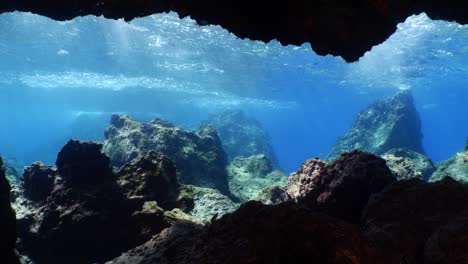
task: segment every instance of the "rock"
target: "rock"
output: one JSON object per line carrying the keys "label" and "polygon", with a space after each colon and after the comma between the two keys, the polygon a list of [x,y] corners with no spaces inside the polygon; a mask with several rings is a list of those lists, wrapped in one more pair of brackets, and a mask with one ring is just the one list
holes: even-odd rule
{"label": "rock", "polygon": [[40,162],[34,162],[31,166],[25,167],[24,173],[20,180],[20,184],[23,191],[24,196],[28,199],[32,201],[45,201],[52,191],[54,185],[54,181],[57,174],[57,169],[51,166],[46,166]]}
{"label": "rock", "polygon": [[411,91],[402,91],[392,97],[378,101],[372,104],[360,113],[349,131],[343,136],[338,141],[327,156],[327,160],[333,160],[339,157],[340,153],[346,152],[356,149],[372,153],[377,155],[381,155],[392,149],[399,148],[405,148],[416,152],[423,153],[422,140],[421,123],[419,115],[414,106]]}
{"label": "rock", "polygon": [[276,168],[278,165],[278,161],[270,142],[270,138],[266,130],[262,126],[259,121],[252,117],[246,115],[243,111],[237,110],[228,110],[219,114],[213,115],[203,122],[205,124],[209,124],[216,127],[224,149],[226,152],[230,161],[239,156],[247,157],[259,154],[264,154],[270,159]]}
{"label": "rock", "polygon": [[287,184],[285,188],[284,194],[285,200],[292,200],[297,202],[300,199],[306,197],[308,193],[314,190],[320,182],[320,176],[323,172],[325,167],[327,163],[317,158],[313,159],[310,159],[303,163],[297,172],[291,174],[288,179]]}
{"label": "rock", "polygon": [[[20,247],[21,252],[28,256],[36,263],[101,263],[117,256],[123,252],[143,243],[177,221],[177,217],[192,219],[176,207],[182,195],[173,162],[163,155],[151,152],[132,162],[123,166],[117,173],[113,173],[110,164],[110,159],[101,152],[102,144],[91,142],[70,141],[61,149],[56,162],[58,169],[42,166],[38,162],[27,169],[23,178],[28,179],[27,184],[23,184],[22,196],[15,203],[18,213],[18,229],[21,240]],[[45,177],[56,172],[52,188],[48,185],[50,180]],[[34,196],[34,200],[27,199]]]}
{"label": "rock", "polygon": [[449,176],[454,179],[461,182],[468,183],[468,151],[463,151],[465,152],[460,152],[446,161],[442,162],[437,169],[432,175],[429,180],[429,182],[433,182],[441,180],[445,177]]}
{"label": "rock", "polygon": [[144,245],[128,252],[109,263],[120,264],[128,263],[141,264],[157,263],[161,264],[184,263],[198,264],[223,263],[230,264],[259,263],[320,263],[358,263],[362,264],[371,263],[386,263],[378,254],[375,248],[360,234],[358,226],[346,224],[336,219],[309,211],[291,203],[269,206],[256,202],[250,202],[243,205],[235,212],[215,221],[203,229],[193,225],[174,226],[155,237]]}
{"label": "rock", "polygon": [[362,227],[366,236],[375,242],[392,263],[468,263],[468,255],[466,249],[466,244],[468,235],[467,231],[468,201],[468,185],[463,185],[449,178],[435,183],[427,183],[417,179],[394,182],[383,191],[372,196],[367,205],[362,217]]}
{"label": "rock", "polygon": [[[371,195],[379,192],[395,180],[383,159],[368,153],[357,151],[353,151],[348,153],[343,153],[340,158],[326,165],[322,161],[316,160],[310,160],[304,164],[296,174],[291,176],[292,178],[286,188],[286,200],[296,200],[301,204],[313,209],[318,210],[332,216],[354,223],[359,222],[362,211]],[[303,187],[297,185],[298,182],[305,182]]]}
{"label": "rock", "polygon": [[8,180],[7,180],[3,166],[3,161],[0,157],[0,225],[1,229],[0,244],[0,258],[3,263],[13,264],[20,263],[18,257],[16,256],[15,249],[17,235],[16,230],[16,223],[15,214],[10,204],[10,192],[11,188]]}
{"label": "rock", "polygon": [[242,201],[254,200],[263,189],[276,185],[284,185],[287,178],[280,170],[274,170],[270,160],[264,153],[246,158],[242,156],[236,158],[231,162],[227,168],[228,175],[229,189],[231,193]]}
{"label": "rock", "polygon": [[161,119],[156,119],[148,123],[140,123],[133,120],[126,116],[113,115],[109,126],[105,132],[105,139],[103,150],[111,159],[114,166],[121,166],[125,163],[144,155],[149,151],[155,151],[165,155],[175,162],[179,181],[185,184],[192,184],[198,186],[218,189],[225,194],[229,194],[226,171],[226,156],[216,131],[213,127],[206,126],[195,132],[183,130]]}
{"label": "rock", "polygon": [[274,205],[282,203],[284,200],[284,186],[275,185],[264,189],[259,192],[257,196],[252,200],[258,201],[264,204],[269,205]]}
{"label": "rock", "polygon": [[420,178],[425,180],[429,179],[429,178],[436,169],[436,168],[432,161],[426,156],[422,154],[406,149],[401,148],[393,149],[386,152],[381,157],[386,160],[388,166],[393,173],[396,178],[400,180],[403,179],[416,178]]}
{"label": "rock", "polygon": [[159,153],[151,151],[139,159],[131,161],[120,168],[121,169],[117,172],[118,178],[118,182],[128,200],[156,201],[158,205],[167,210],[172,209],[176,207],[179,194],[179,184],[177,180],[175,164],[167,157]]}
{"label": "rock", "polygon": [[210,222],[213,219],[219,218],[228,213],[235,211],[239,206],[239,204],[235,203],[228,197],[222,194],[218,191],[213,189],[196,187],[194,186],[186,186],[187,188],[191,188],[191,192],[193,193],[194,207],[190,214],[201,220],[201,222],[206,223]]}

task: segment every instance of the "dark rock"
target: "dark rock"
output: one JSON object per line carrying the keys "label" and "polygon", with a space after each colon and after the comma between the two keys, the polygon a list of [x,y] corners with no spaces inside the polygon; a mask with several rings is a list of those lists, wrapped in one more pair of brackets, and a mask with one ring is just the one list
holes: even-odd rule
{"label": "dark rock", "polygon": [[32,201],[45,201],[52,191],[54,185],[54,181],[57,174],[57,169],[51,166],[46,166],[40,162],[34,162],[31,166],[25,167],[24,173],[20,180],[21,189],[23,190],[23,193],[26,198]]}
{"label": "dark rock", "polygon": [[262,126],[259,121],[252,117],[246,115],[243,111],[237,110],[228,110],[216,115],[212,115],[202,123],[212,125],[216,127],[224,148],[230,160],[232,160],[239,156],[247,157],[259,154],[264,154],[270,159],[276,168],[278,164],[277,158],[271,145],[269,136],[267,132]]}
{"label": "dark rock", "polygon": [[365,206],[369,198],[372,194],[380,192],[386,186],[396,180],[395,179],[383,159],[368,153],[357,151],[347,153],[343,153],[340,158],[326,165],[319,161],[315,160],[310,160],[303,165],[297,174],[292,176],[293,178],[297,177],[297,180],[291,179],[293,183],[300,182],[304,182],[305,186],[297,188],[297,184],[288,184],[286,188],[286,194],[289,199],[296,199],[299,203],[311,208],[321,211],[329,215],[354,223],[359,222],[362,210]]}
{"label": "dark rock", "polygon": [[72,5],[65,1],[57,0],[44,0],[39,2],[35,0],[5,0],[0,2],[0,12],[23,11],[36,13],[60,20],[67,20],[78,16],[93,15],[103,15],[108,18],[123,18],[127,20],[142,16],[171,11],[177,12],[181,17],[189,16],[197,21],[201,25],[214,24],[222,26],[240,38],[246,38],[268,42],[274,39],[278,40],[284,45],[290,44],[300,45],[308,41],[316,54],[323,55],[329,54],[341,56],[348,61],[355,61],[373,46],[381,43],[396,31],[398,23],[403,22],[408,16],[424,12],[433,19],[443,19],[464,24],[468,23],[468,15],[464,11],[468,9],[468,4],[462,0],[451,0],[445,1],[435,0],[419,1],[415,0],[399,1],[370,1],[365,0],[343,1],[295,0],[286,2],[258,1],[226,1],[206,0],[168,1],[96,0],[78,1]]}
{"label": "dark rock", "polygon": [[389,186],[382,192],[372,196],[363,214],[362,221],[363,229],[367,237],[374,241],[383,251],[391,263],[468,263],[468,255],[466,251],[467,234],[468,198],[468,185],[461,185],[450,178],[446,178],[436,183],[427,183],[417,179],[396,182]]}
{"label": "dark rock", "polygon": [[464,183],[468,183],[468,151],[463,151],[458,153],[446,161],[442,162],[437,169],[432,175],[429,179],[430,182],[433,182],[441,180],[445,177],[449,176],[456,180]]}
{"label": "dark rock", "polygon": [[[162,230],[172,225],[177,217],[190,218],[177,208],[180,191],[173,162],[166,157],[152,152],[129,164],[124,165],[116,176],[111,170],[109,158],[101,153],[101,144],[90,142],[69,141],[60,152],[57,161],[57,174],[54,178],[52,190],[45,199],[34,201],[29,200],[26,195],[16,200],[15,207],[19,212],[18,229],[21,240],[20,249],[36,263],[100,263],[113,258],[125,251],[143,243]],[[50,187],[27,173],[31,171],[26,170],[25,179],[35,179],[24,185],[42,197]],[[30,170],[41,173],[48,170],[52,173],[56,170],[50,168],[38,168],[33,165]],[[166,212],[164,208],[176,210]],[[47,189],[43,190],[33,189],[37,187]],[[23,193],[27,193],[26,188]]]}
{"label": "dark rock", "polygon": [[128,163],[121,167],[117,174],[118,176],[118,182],[128,199],[133,199],[147,201],[156,201],[158,205],[167,210],[173,209],[177,205],[177,201],[179,194],[179,184],[177,180],[175,165],[169,158],[159,153],[151,151],[141,158]]}
{"label": "dark rock", "polygon": [[155,151],[166,155],[176,163],[178,178],[181,183],[191,184],[204,187],[215,188],[225,194],[229,193],[225,168],[226,166],[226,155],[223,150],[218,136],[215,129],[209,126],[202,127],[196,132],[186,131],[175,126],[166,121],[158,119],[154,120],[149,123],[139,123],[126,116],[113,115],[109,126],[105,132],[104,152],[109,155],[114,165],[119,166],[145,154],[149,151]]}
{"label": "dark rock", "polygon": [[372,104],[360,113],[349,131],[343,136],[338,141],[333,147],[326,160],[332,160],[337,158],[342,153],[356,149],[372,153],[377,155],[381,155],[392,149],[399,148],[404,148],[418,152],[423,154],[421,124],[419,115],[414,106],[411,91],[403,91],[387,99],[380,100]]}
{"label": "dark rock", "polygon": [[250,202],[245,204],[235,212],[213,222],[207,227],[203,229],[193,225],[176,226],[163,232],[144,245],[126,253],[120,257],[109,263],[120,264],[127,263],[144,264],[155,263],[164,264],[175,263],[182,264],[186,263],[197,264],[224,263],[228,264],[259,263],[331,263],[385,263],[372,246],[360,233],[357,226],[346,224],[336,219],[323,215],[310,212],[291,203],[287,203],[275,206],[269,206],[256,202]]}
{"label": "dark rock", "polygon": [[114,176],[110,162],[110,158],[101,152],[102,144],[94,142],[83,142],[76,140],[70,140],[61,150],[58,155],[56,163],[59,173],[65,182],[75,187],[93,185],[114,180]]}
{"label": "dark rock", "polygon": [[0,244],[0,259],[2,263],[6,263],[10,264],[20,263],[18,257],[16,256],[15,249],[17,235],[16,230],[16,223],[15,214],[11,207],[10,202],[10,192],[11,188],[8,180],[7,180],[3,166],[3,161],[0,157],[0,225],[1,229]]}
{"label": "dark rock", "polygon": [[436,169],[436,168],[432,161],[426,156],[422,154],[406,149],[401,148],[393,149],[386,152],[381,157],[386,160],[388,166],[393,173],[396,178],[400,180],[403,179],[416,178],[420,178],[425,180],[429,179],[429,178]]}
{"label": "dark rock", "polygon": [[228,175],[229,189],[231,193],[242,201],[247,201],[256,199],[256,198],[263,189],[276,185],[284,185],[287,179],[283,172],[274,169],[270,160],[264,153],[246,158],[242,156],[236,158],[231,162],[227,168]]}

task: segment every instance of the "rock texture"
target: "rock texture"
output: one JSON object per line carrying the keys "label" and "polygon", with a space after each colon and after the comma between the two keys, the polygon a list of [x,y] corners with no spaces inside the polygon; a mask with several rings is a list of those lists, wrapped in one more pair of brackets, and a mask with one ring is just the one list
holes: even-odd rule
{"label": "rock texture", "polygon": [[236,158],[231,162],[227,168],[228,175],[229,189],[231,193],[242,201],[242,202],[256,199],[256,198],[263,189],[276,185],[285,185],[287,177],[281,171],[273,169],[272,161],[264,154],[259,154],[247,158],[242,156]]}
{"label": "rock texture", "polygon": [[1,230],[0,243],[0,259],[2,263],[9,263],[13,264],[20,263],[16,255],[15,250],[16,240],[17,236],[16,229],[16,223],[14,211],[12,209],[10,203],[10,192],[11,188],[8,180],[7,180],[3,166],[3,162],[0,157],[0,226]]}
{"label": "rock texture", "polygon": [[210,126],[203,126],[197,132],[187,131],[179,128],[166,121],[160,119],[156,119],[148,123],[140,123],[133,120],[126,116],[113,115],[109,126],[105,132],[105,139],[103,150],[111,159],[114,166],[121,166],[125,163],[144,155],[149,151],[155,151],[165,155],[175,162],[177,169],[178,179],[182,183],[217,189],[225,194],[229,193],[225,168],[227,164],[226,155],[222,147],[221,142],[217,134],[216,129]]}
{"label": "rock texture", "polygon": [[192,225],[176,226],[160,234],[144,245],[126,253],[109,263],[118,264],[128,263],[143,264],[155,263],[164,264],[175,263],[182,264],[186,263],[197,264],[224,263],[228,264],[265,263],[326,263],[334,264],[351,263],[376,263],[380,258],[376,250],[359,232],[357,226],[346,224],[336,219],[323,215],[314,213],[290,203],[273,206],[267,206],[257,202],[249,202],[232,214],[227,215],[203,229]]}
{"label": "rock texture", "polygon": [[439,165],[437,169],[432,175],[429,180],[431,182],[439,181],[445,177],[449,176],[456,180],[461,182],[468,183],[468,151],[464,151],[458,153],[452,157],[448,160],[443,162]]}
{"label": "rock texture", "polygon": [[221,217],[226,214],[234,211],[238,208],[240,204],[233,201],[228,197],[222,194],[218,191],[214,189],[196,187],[194,186],[185,186],[190,189],[188,192],[193,194],[193,199],[194,203],[193,210],[189,213],[197,218],[203,223],[208,223],[212,220]]}
{"label": "rock texture", "polygon": [[436,168],[432,161],[428,157],[424,155],[411,150],[402,148],[394,149],[385,152],[381,157],[386,160],[388,166],[391,170],[396,178],[400,180],[404,179],[415,178],[420,178],[425,180],[429,179],[429,178],[436,169]]}
{"label": "rock texture", "polygon": [[421,124],[419,115],[414,106],[411,91],[403,91],[389,98],[377,101],[359,113],[357,118],[348,132],[337,141],[326,159],[331,160],[338,158],[341,153],[356,149],[372,153],[377,155],[381,155],[390,150],[396,148],[406,148],[423,154]]}
{"label": "rock texture", "polygon": [[[175,222],[178,218],[191,219],[176,207],[181,200],[187,203],[187,199],[179,199],[181,193],[173,163],[165,156],[152,152],[124,166],[116,174],[112,170],[110,159],[101,152],[102,145],[98,143],[75,141],[71,140],[62,149],[57,158],[57,170],[37,163],[26,169],[22,182],[22,196],[16,200],[15,207],[18,213],[18,229],[21,240],[20,249],[22,253],[28,255],[37,263],[92,263],[105,261],[117,256],[122,252],[143,243],[162,230]],[[190,204],[184,203],[183,209],[191,210]]]}
{"label": "rock texture", "polygon": [[366,236],[375,242],[392,263],[468,263],[468,254],[466,250],[468,221],[468,185],[461,185],[450,178],[446,178],[438,183],[427,183],[417,179],[396,182],[380,193],[372,196],[363,214],[362,226]]}
{"label": "rock texture", "polygon": [[259,121],[252,117],[246,115],[243,111],[237,110],[228,110],[219,114],[213,115],[202,123],[206,125],[212,125],[216,127],[224,149],[231,161],[239,156],[247,157],[259,154],[264,154],[271,160],[274,166],[279,165],[275,154],[273,148],[270,143],[270,138],[266,130],[262,126]]}
{"label": "rock texture", "polygon": [[169,1],[98,0],[76,1],[72,4],[59,0],[44,0],[39,2],[35,0],[5,0],[0,2],[0,12],[19,11],[26,11],[36,13],[60,20],[70,19],[78,16],[93,15],[103,15],[109,18],[123,18],[127,20],[152,14],[172,11],[176,12],[182,17],[189,16],[196,20],[200,25],[213,24],[220,25],[239,37],[265,41],[277,39],[284,45],[290,44],[299,45],[308,42],[316,53],[320,55],[331,54],[341,56],[348,61],[355,61],[373,46],[381,43],[396,31],[398,23],[403,22],[408,16],[424,12],[433,19],[443,19],[464,24],[468,23],[468,15],[465,11],[468,7],[467,1],[459,0],[434,0],[420,1],[416,0],[398,1],[385,0],[381,1],[370,1],[364,0],[344,1],[294,0],[286,2],[277,2],[257,0],[251,1],[227,1],[203,0]]}

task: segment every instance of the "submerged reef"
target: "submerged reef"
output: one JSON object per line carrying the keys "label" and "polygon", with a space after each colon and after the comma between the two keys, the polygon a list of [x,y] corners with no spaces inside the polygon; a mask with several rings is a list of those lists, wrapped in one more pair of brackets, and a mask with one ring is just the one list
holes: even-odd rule
{"label": "submerged reef", "polygon": [[400,180],[402,179],[417,178],[427,180],[432,174],[436,169],[436,167],[433,163],[431,159],[426,156],[422,154],[408,149],[402,148],[394,149],[385,152],[381,157],[386,160],[388,166],[396,178]]}
{"label": "submerged reef", "polygon": [[359,113],[357,118],[350,129],[344,136],[340,137],[328,155],[326,159],[331,160],[338,158],[341,153],[356,149],[372,153],[377,155],[381,155],[392,149],[399,148],[404,148],[418,152],[423,154],[421,124],[419,115],[413,103],[413,98],[410,91],[402,91],[392,97],[375,102]]}
{"label": "submerged reef", "polygon": [[226,154],[223,149],[216,130],[213,126],[203,126],[197,131],[187,131],[173,125],[167,121],[159,119],[155,119],[148,123],[139,123],[126,116],[112,115],[110,124],[105,131],[105,138],[103,150],[111,159],[114,166],[121,166],[125,163],[144,155],[149,151],[155,151],[165,155],[175,162],[177,169],[178,178],[181,183],[217,189],[224,194],[229,194],[226,170],[227,162]]}
{"label": "submerged reef", "polygon": [[112,170],[110,159],[101,152],[102,145],[94,142],[69,141],[62,149],[57,158],[57,169],[37,162],[26,169],[21,181],[21,196],[17,198],[14,206],[17,212],[19,236],[21,240],[19,247],[21,253],[27,255],[37,263],[87,263],[102,262],[117,256],[124,251],[140,245],[165,228],[170,226],[179,219],[187,219],[196,222],[194,218],[184,213],[193,209],[193,200],[187,195],[183,195],[181,186],[178,182],[174,163],[162,154],[151,152],[123,166],[115,174]]}
{"label": "submerged reef", "polygon": [[9,182],[6,177],[5,170],[3,167],[3,161],[0,157],[0,226],[1,230],[0,243],[0,261],[3,263],[16,264],[20,264],[18,257],[16,256],[15,249],[17,235],[16,228],[16,223],[15,214],[11,206],[10,201],[10,195],[11,187]]}
{"label": "submerged reef", "polygon": [[[226,215],[204,227],[186,222],[172,226],[142,245],[121,255],[107,264],[192,263],[307,263],[313,262],[322,263],[378,263],[382,264],[405,263],[421,263],[434,264],[465,263],[468,259],[466,248],[466,236],[468,232],[468,187],[449,178],[436,183],[427,183],[418,179],[396,181],[383,159],[368,153],[355,151],[341,155],[340,159],[328,164],[316,159],[306,161],[285,189],[284,198],[297,198],[275,205],[265,205],[254,201],[246,203],[233,213]],[[308,187],[300,189],[301,182]]]}
{"label": "submerged reef", "polygon": [[260,154],[248,157],[239,156],[232,161],[227,168],[229,187],[231,193],[243,202],[252,200],[256,200],[261,191],[266,188],[276,185],[285,185],[287,177],[283,172],[274,169],[271,161],[265,154]]}
{"label": "submerged reef", "polygon": [[205,125],[212,125],[216,127],[224,149],[231,161],[239,156],[247,157],[259,154],[264,154],[270,159],[275,167],[278,165],[278,162],[272,146],[270,143],[270,138],[266,130],[262,126],[259,121],[254,118],[247,115],[242,111],[238,110],[229,110],[218,114],[212,115],[206,120],[202,122]]}
{"label": "submerged reef", "polygon": [[445,177],[449,176],[454,179],[461,182],[468,183],[468,150],[465,150],[456,154],[449,159],[441,163],[436,170],[429,179],[430,183],[431,182],[439,181]]}

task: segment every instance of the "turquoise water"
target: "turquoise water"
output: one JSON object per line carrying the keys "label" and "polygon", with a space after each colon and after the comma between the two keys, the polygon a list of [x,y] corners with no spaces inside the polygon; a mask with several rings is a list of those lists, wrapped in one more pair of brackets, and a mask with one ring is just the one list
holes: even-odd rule
{"label": "turquoise water", "polygon": [[324,158],[337,138],[346,132],[359,111],[375,100],[395,93],[400,90],[411,89],[422,121],[425,151],[435,161],[445,160],[463,148],[468,132],[468,63],[468,27],[446,22],[432,21],[423,14],[408,18],[386,42],[374,48],[356,63],[348,64],[338,57],[315,55],[308,45],[283,47],[276,42],[264,43],[239,39],[217,26],[198,27],[191,19],[179,20],[175,14],[156,15],[135,20],[129,23],[96,17],[82,17],[66,22],[59,22],[28,13],[9,13],[0,15],[0,109],[3,117],[0,132],[0,153],[28,164],[38,159],[53,164],[58,151],[69,138],[102,141],[104,129],[112,113],[125,113],[144,121],[157,117],[163,117],[182,127],[192,128],[209,115],[227,109],[241,109],[257,118],[268,131],[281,166],[287,172],[295,171],[305,159],[316,156]]}

